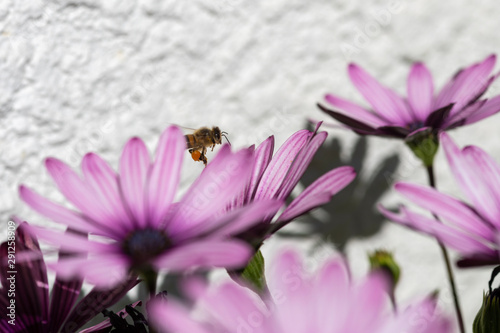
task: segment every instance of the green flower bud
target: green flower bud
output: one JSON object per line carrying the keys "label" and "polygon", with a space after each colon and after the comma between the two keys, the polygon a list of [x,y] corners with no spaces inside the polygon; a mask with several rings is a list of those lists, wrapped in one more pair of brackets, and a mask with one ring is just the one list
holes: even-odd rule
{"label": "green flower bud", "polygon": [[236,282],[243,286],[248,287],[257,293],[262,294],[268,293],[267,285],[265,275],[265,265],[264,258],[260,250],[258,250],[243,269],[233,270],[228,271],[230,277]]}
{"label": "green flower bud", "polygon": [[267,289],[265,275],[265,269],[264,258],[260,250],[257,251],[243,271],[241,275],[244,280],[245,280],[255,287],[259,291],[264,291]]}
{"label": "green flower bud", "polygon": [[392,253],[385,250],[377,250],[373,253],[368,255],[370,263],[370,271],[382,271],[390,278],[391,282],[391,289],[387,291],[390,298],[394,309],[396,310],[397,306],[395,296],[395,289],[400,277],[400,270],[399,266],[394,259]]}
{"label": "green flower bud", "polygon": [[497,288],[490,292],[483,294],[483,302],[481,307],[474,321],[473,326],[473,333],[496,333],[500,332],[500,289]]}
{"label": "green flower bud", "polygon": [[415,132],[410,136],[405,139],[405,142],[408,146],[419,159],[423,162],[424,166],[428,167],[432,166],[434,158],[438,150],[439,146],[439,142],[436,133],[430,128],[425,128]]}
{"label": "green flower bud", "polygon": [[400,270],[399,266],[394,259],[392,253],[385,250],[376,250],[374,253],[369,255],[370,267],[372,271],[380,269],[388,273],[393,283],[393,289],[399,280],[400,276]]}

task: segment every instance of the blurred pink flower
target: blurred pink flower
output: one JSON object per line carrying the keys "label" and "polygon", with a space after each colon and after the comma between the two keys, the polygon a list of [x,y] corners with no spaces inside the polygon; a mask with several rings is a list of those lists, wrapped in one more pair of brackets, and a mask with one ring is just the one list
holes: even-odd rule
{"label": "blurred pink flower", "polygon": [[442,333],[451,332],[451,325],[449,320],[437,314],[434,300],[426,299],[415,303],[398,314],[393,313],[389,306],[387,274],[373,273],[357,283],[351,282],[349,272],[343,260],[339,259],[328,260],[318,271],[311,275],[305,273],[303,268],[304,264],[294,251],[284,252],[271,266],[268,280],[271,297],[264,301],[249,289],[231,281],[207,291],[191,283],[190,293],[199,297],[196,303],[195,310],[191,311],[183,305],[171,298],[166,302],[156,302],[149,305],[149,321],[161,331],[201,333],[217,332],[258,333],[291,333],[295,332],[336,333],[397,333],[401,332],[414,333]]}
{"label": "blurred pink flower", "polygon": [[[323,143],[328,135],[325,131],[317,133],[317,129],[313,132],[306,130],[301,130],[291,135],[273,156],[274,142],[274,137],[270,137],[259,145],[255,151],[255,165],[250,179],[244,191],[233,203],[229,209],[242,206],[256,200],[286,200],[290,195],[311,162],[318,149]],[[330,201],[332,197],[350,183],[357,174],[351,166],[342,166],[334,169],[321,176],[313,183],[299,194],[283,211],[275,220],[275,214],[268,215],[258,223],[239,235],[239,237],[251,243],[256,247],[260,246],[262,241],[297,217],[304,214],[313,209]]]}
{"label": "blurred pink flower", "polygon": [[446,133],[441,133],[440,139],[452,172],[459,186],[471,204],[466,203],[446,194],[440,192],[430,187],[400,182],[395,185],[396,190],[415,203],[440,217],[445,223],[437,223],[434,218],[415,213],[402,206],[398,214],[389,211],[380,205],[379,208],[386,217],[411,228],[436,237],[444,244],[457,250],[462,257],[457,264],[462,267],[500,264],[500,166],[489,155],[479,148],[474,146],[468,146],[460,150]]}
{"label": "blurred pink flower", "polygon": [[[63,235],[59,232],[32,226],[33,231],[41,238],[55,245],[61,246],[77,254],[51,265],[60,275],[69,278],[77,276],[86,278],[92,284],[103,287],[113,285],[125,279],[131,273],[170,270],[179,271],[199,267],[205,268],[212,267],[238,268],[245,264],[254,251],[241,240],[232,239],[228,236],[244,230],[264,217],[275,213],[283,203],[279,200],[256,200],[224,214],[225,208],[246,185],[253,169],[254,159],[252,150],[246,149],[232,154],[225,144],[178,203],[173,202],[179,184],[182,160],[186,153],[186,140],[178,128],[172,125],[161,136],[153,163],[145,145],[140,138],[131,138],[123,150],[119,167],[119,175],[103,160],[98,155],[91,153],[84,156],[82,163],[83,179],[63,162],[49,157],[45,163],[49,173],[61,192],[79,211],[71,210],[42,197],[25,186],[20,186],[20,197],[33,209],[57,222],[84,233],[83,237],[79,235]],[[87,239],[87,233],[101,237]]]}
{"label": "blurred pink flower", "polygon": [[335,95],[327,94],[324,99],[336,110],[331,110],[319,104],[320,109],[359,134],[405,138],[415,131],[429,128],[434,131],[447,130],[477,122],[500,111],[500,95],[490,99],[479,99],[496,78],[496,76],[489,76],[495,64],[496,56],[492,54],[480,63],[474,64],[457,72],[436,96],[432,76],[424,63],[415,63],[412,67],[407,82],[407,99],[402,98],[394,91],[382,85],[360,67],[355,64],[350,64],[348,70],[351,81],[369,103],[373,109],[367,109]]}
{"label": "blurred pink flower", "polygon": [[[16,332],[44,333],[55,332],[74,332],[106,308],[114,304],[139,282],[136,278],[129,278],[115,288],[107,290],[99,290],[95,288],[79,301],[78,299],[82,285],[82,279],[75,279],[68,281],[62,280],[57,275],[49,297],[49,287],[45,263],[36,237],[28,232],[28,224],[24,222],[18,226],[14,239],[1,244],[0,251],[0,281],[2,285],[0,289],[0,305],[3,310],[0,314],[0,331],[5,333]],[[9,252],[14,252],[16,257],[15,268],[10,267]],[[22,256],[29,256],[35,259],[27,261],[20,260]],[[97,332],[99,328],[88,328],[85,332]],[[14,300],[13,310],[8,308],[13,306],[10,300]],[[17,273],[9,273],[13,270]],[[7,315],[13,313],[13,317]]]}

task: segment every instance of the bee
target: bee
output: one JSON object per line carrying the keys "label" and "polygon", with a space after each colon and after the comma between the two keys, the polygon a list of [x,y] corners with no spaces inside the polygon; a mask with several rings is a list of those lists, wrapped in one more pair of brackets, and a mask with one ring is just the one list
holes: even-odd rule
{"label": "bee", "polygon": [[210,129],[207,127],[202,127],[196,130],[191,134],[185,135],[186,140],[187,144],[187,148],[192,157],[194,161],[202,161],[206,167],[208,161],[205,155],[208,147],[212,152],[216,144],[222,144],[222,137],[224,137],[227,141],[230,145],[230,143],[227,137],[228,132],[221,131],[216,125]]}

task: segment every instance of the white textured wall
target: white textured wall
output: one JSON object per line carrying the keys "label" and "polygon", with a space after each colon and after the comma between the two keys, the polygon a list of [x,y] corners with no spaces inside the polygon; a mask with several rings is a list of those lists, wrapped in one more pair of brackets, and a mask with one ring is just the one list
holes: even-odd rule
{"label": "white textured wall", "polygon": [[[232,143],[239,147],[258,142],[273,133],[280,144],[293,132],[303,127],[305,117],[324,118],[315,106],[325,92],[333,92],[360,101],[361,97],[350,84],[346,74],[346,65],[354,60],[385,83],[403,93],[410,63],[417,60],[426,61],[440,86],[459,67],[477,61],[500,50],[498,27],[500,8],[495,1],[333,1],[254,1],[230,0],[196,1],[122,0],[25,1],[3,0],[0,4],[0,213],[3,222],[14,212],[34,222],[47,222],[18,203],[16,188],[19,183],[26,183],[46,195],[60,200],[41,165],[45,156],[56,156],[76,166],[84,152],[96,150],[116,166],[121,148],[131,135],[140,135],[154,148],[159,134],[169,122],[191,127],[216,124],[229,133]],[[388,223],[380,234],[371,239],[349,243],[347,250],[356,274],[362,274],[366,267],[364,251],[380,246],[395,250],[404,270],[399,298],[403,299],[443,288],[441,302],[451,310],[451,302],[447,296],[446,284],[437,246],[429,239]],[[425,177],[401,142],[370,138],[367,168],[372,170],[384,156],[400,150],[402,161],[398,177],[425,182]],[[472,126],[454,131],[452,135],[460,145],[479,144],[499,161],[498,133],[500,115]],[[487,270],[457,271],[465,316],[469,327],[479,305],[488,277]],[[441,154],[438,160],[438,185],[449,191],[456,189]],[[348,149],[357,136],[341,130],[332,130],[331,135],[340,137]],[[184,174],[186,182],[202,169],[200,165],[187,163]],[[385,201],[395,203],[400,199],[391,193]],[[493,93],[500,94],[500,84],[491,88]]]}

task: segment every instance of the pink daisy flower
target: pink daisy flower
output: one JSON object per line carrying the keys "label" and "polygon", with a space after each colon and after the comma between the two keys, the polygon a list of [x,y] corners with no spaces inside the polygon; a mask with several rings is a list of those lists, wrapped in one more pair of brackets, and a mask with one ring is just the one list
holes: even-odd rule
{"label": "pink daisy flower", "polygon": [[[139,282],[134,278],[130,278],[115,288],[107,290],[92,289],[82,300],[77,301],[82,285],[82,279],[62,280],[57,275],[50,295],[46,268],[37,238],[28,232],[28,224],[24,222],[17,228],[14,239],[0,245],[0,281],[2,285],[0,289],[0,305],[3,310],[0,314],[0,331],[6,333],[23,332],[38,333],[61,332],[74,332],[106,308],[114,304]],[[14,251],[17,259],[14,269],[8,265],[8,253]],[[18,260],[24,255],[38,258],[30,261]],[[85,332],[98,332],[99,328],[88,328]],[[10,300],[14,300],[13,307]]]}
{"label": "pink daisy flower", "polygon": [[[225,214],[225,208],[237,194],[242,192],[250,177],[254,163],[253,151],[246,149],[232,154],[227,145],[222,147],[217,155],[196,180],[179,202],[173,203],[179,182],[182,160],[186,153],[186,140],[178,128],[173,126],[165,130],[160,139],[154,161],[151,161],[146,145],[138,138],[132,138],[126,145],[121,156],[118,174],[96,154],[89,153],[82,160],[82,177],[61,161],[49,157],[45,163],[47,170],[59,189],[78,211],[71,210],[42,197],[24,185],[20,187],[20,196],[31,208],[57,222],[83,233],[84,235],[63,235],[58,232],[39,227],[31,227],[39,237],[55,245],[61,246],[76,254],[51,265],[60,275],[69,278],[77,276],[87,279],[92,284],[102,287],[111,286],[124,280],[131,274],[141,273],[144,277],[161,270],[182,271],[198,267],[204,268],[213,267],[238,268],[245,264],[254,251],[241,240],[231,239],[230,235],[245,229],[268,215],[276,213],[282,203],[278,200],[257,200]],[[100,236],[87,239],[87,234]]]}
{"label": "pink daisy flower", "polygon": [[325,97],[326,102],[336,109],[331,110],[324,106],[318,105],[320,109],[358,134],[405,138],[417,130],[429,129],[435,132],[447,130],[477,122],[500,111],[500,95],[490,99],[480,99],[497,76],[489,76],[496,62],[496,55],[491,55],[481,62],[470,66],[457,72],[446,85],[436,95],[431,73],[423,63],[416,63],[412,66],[407,82],[407,96],[406,100],[392,90],[382,85],[374,78],[356,64],[350,64],[348,68],[349,76],[352,82],[371,106],[371,110],[329,93]]}
{"label": "pink daisy flower", "polygon": [[[309,165],[318,149],[323,143],[327,136],[326,132],[317,132],[317,127],[315,131],[301,130],[291,135],[273,156],[274,136],[270,137],[258,146],[255,151],[255,165],[250,179],[244,191],[237,198],[229,209],[243,206],[255,200],[286,200],[290,195]],[[277,217],[273,214],[269,214],[258,223],[239,235],[239,237],[246,240],[258,248],[265,239],[297,217],[330,201],[332,197],[350,183],[357,174],[351,166],[344,166],[332,170],[323,175],[298,195]]]}
{"label": "pink daisy flower", "polygon": [[446,223],[438,223],[431,217],[413,212],[402,206],[398,214],[389,211],[380,205],[380,210],[387,218],[437,238],[444,244],[457,250],[462,257],[457,264],[462,267],[500,264],[500,166],[489,155],[479,148],[474,146],[468,146],[460,150],[446,133],[441,133],[440,139],[452,172],[458,184],[470,203],[466,203],[449,195],[442,193],[430,187],[401,182],[395,185],[396,190],[415,203],[440,217]]}
{"label": "pink daisy flower", "polygon": [[191,283],[190,294],[198,295],[194,312],[172,298],[165,302],[155,302],[149,305],[149,320],[159,331],[205,333],[243,332],[248,333],[312,332],[321,333],[364,333],[368,332],[379,333],[399,332],[418,333],[442,333],[451,332],[451,322],[435,312],[435,302],[430,299],[416,302],[396,315],[390,310],[388,294],[389,282],[386,275],[379,272],[371,274],[361,281],[353,282],[345,262],[340,259],[329,260],[313,274],[307,274],[299,257],[294,251],[282,253],[270,267],[270,272],[268,276],[270,296],[264,301],[249,289],[241,286],[234,281],[230,281],[207,291]]}

